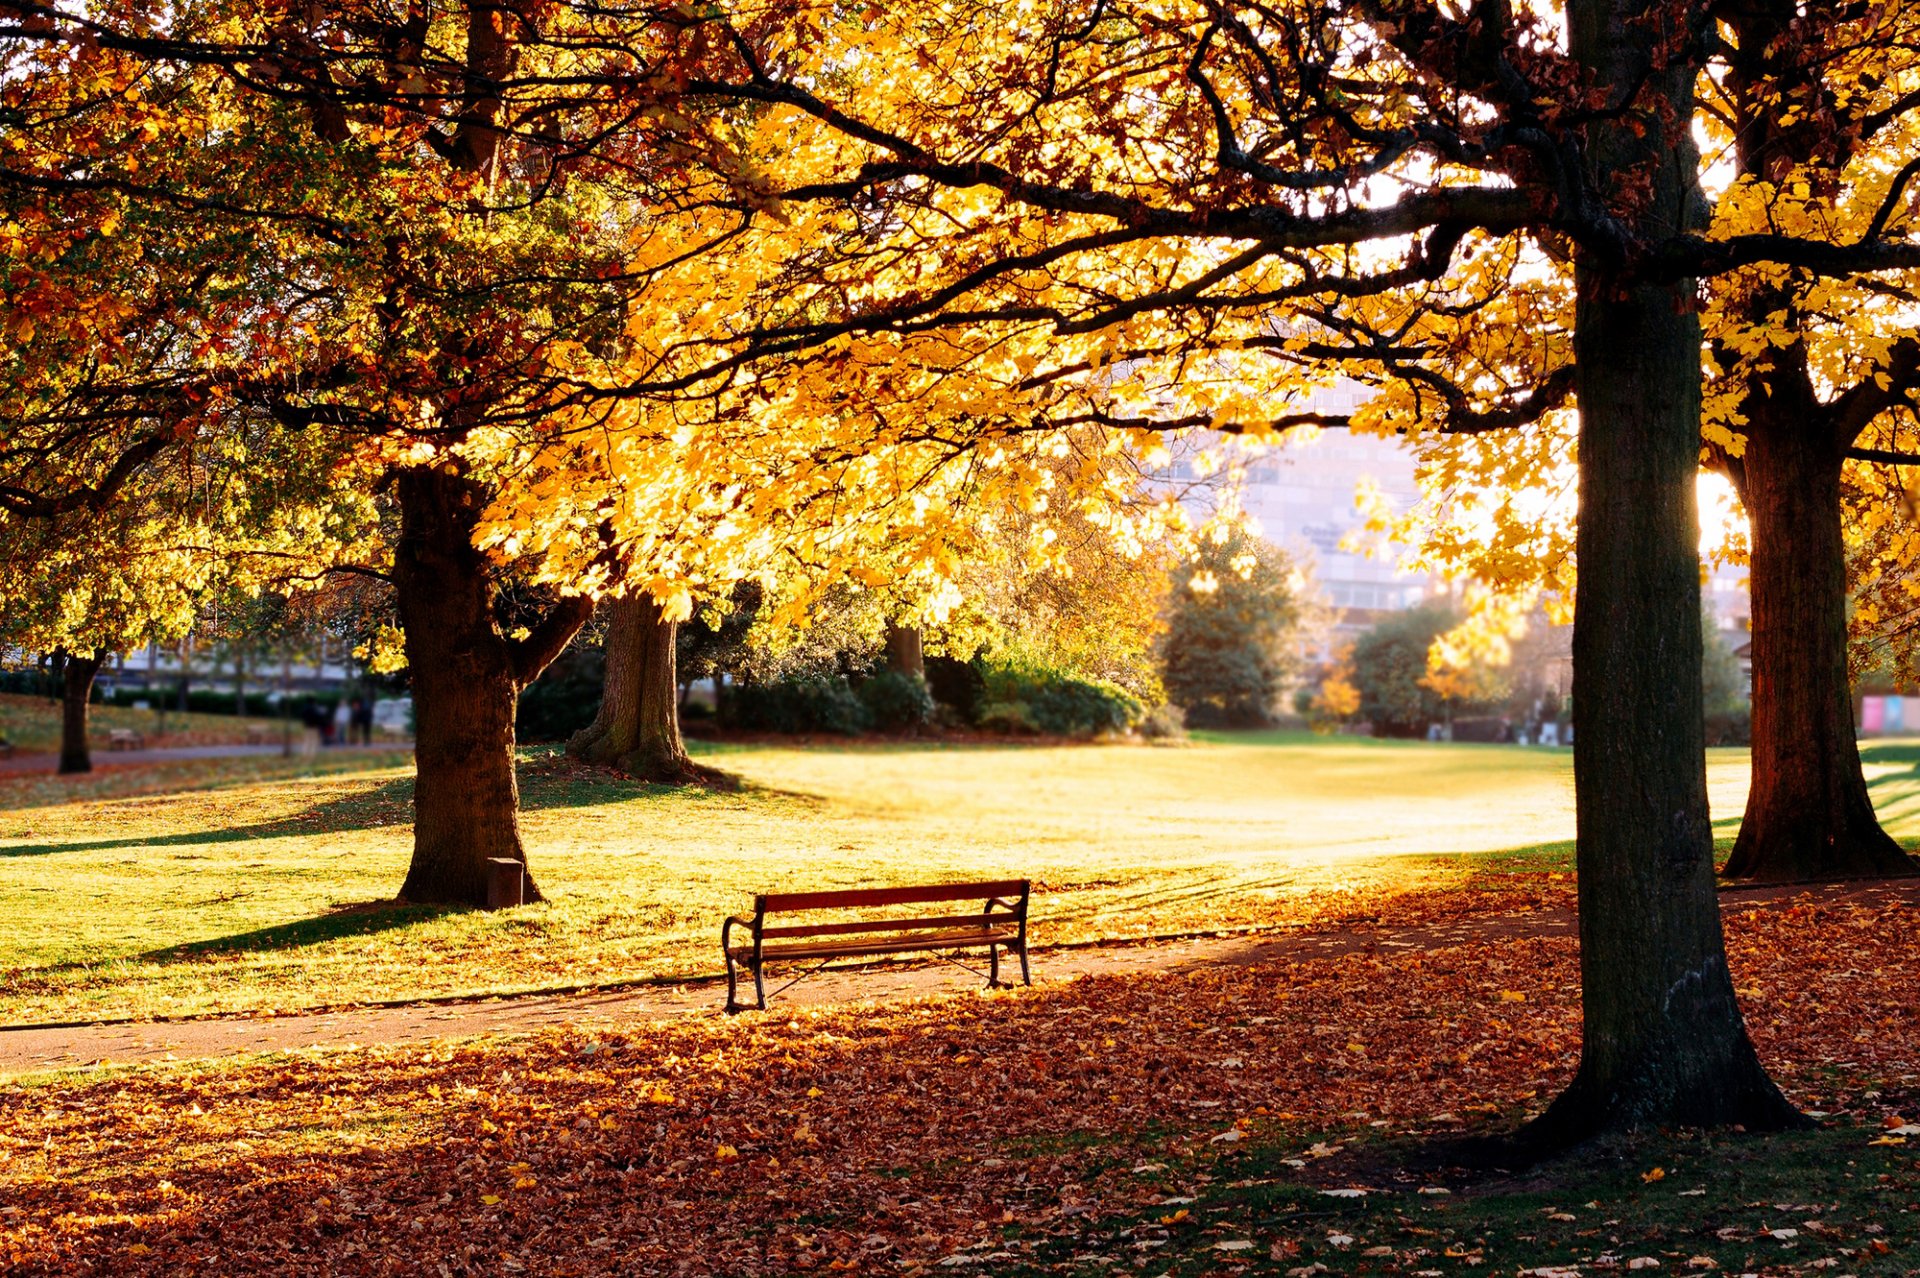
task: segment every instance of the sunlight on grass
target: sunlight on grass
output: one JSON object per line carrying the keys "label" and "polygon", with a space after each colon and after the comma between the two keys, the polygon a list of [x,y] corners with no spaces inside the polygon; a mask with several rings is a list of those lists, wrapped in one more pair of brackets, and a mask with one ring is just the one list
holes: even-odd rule
{"label": "sunlight on grass", "polygon": [[[542,751],[523,765],[526,843],[548,904],[495,914],[391,906],[410,849],[410,764],[402,756],[210,761],[64,781],[16,778],[0,786],[0,1019],[11,1022],[272,1009],[705,973],[716,969],[720,918],[748,906],[752,891],[998,876],[1034,878],[1037,944],[1296,922],[1388,892],[1459,885],[1507,872],[1569,869],[1573,826],[1568,752],[1263,734],[1167,748],[897,745],[696,747],[745,780],[740,794],[663,790],[580,768]],[[1920,835],[1920,746],[1894,742],[1867,748],[1876,796],[1900,837]],[[1730,838],[1745,791],[1746,753],[1714,750],[1708,763],[1719,835]]]}
{"label": "sunlight on grass", "polygon": [[[127,707],[94,705],[89,712],[89,738],[94,749],[104,751],[111,729],[133,729],[146,735],[149,745],[169,747],[245,743],[250,727],[279,732],[279,720],[255,717],[243,719],[232,716],[169,710],[164,714]],[[57,752],[60,748],[61,712],[59,705],[45,698],[0,693],[0,739],[10,742],[18,751],[28,754]],[[156,703],[165,700],[161,694],[155,694]]]}

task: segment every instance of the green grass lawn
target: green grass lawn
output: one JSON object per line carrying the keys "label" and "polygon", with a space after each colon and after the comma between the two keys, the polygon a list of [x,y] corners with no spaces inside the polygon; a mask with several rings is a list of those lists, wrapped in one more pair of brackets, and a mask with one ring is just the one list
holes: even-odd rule
{"label": "green grass lawn", "polygon": [[[128,707],[96,705],[91,708],[89,719],[90,744],[95,751],[105,751],[111,729],[122,728],[143,732],[150,746],[208,745],[245,742],[249,726],[261,726],[277,731],[281,723],[275,719],[167,711],[164,716],[153,710],[139,710]],[[60,707],[44,698],[0,693],[0,737],[22,754],[53,753],[60,748]]]}
{"label": "green grass lawn", "polygon": [[[0,1022],[274,1009],[704,973],[716,969],[719,921],[757,890],[1000,875],[1034,878],[1037,943],[1294,922],[1396,891],[1467,884],[1504,865],[1568,869],[1573,810],[1568,751],[1265,735],[1207,738],[1186,746],[696,746],[696,753],[744,778],[742,792],[660,791],[533,752],[523,766],[526,843],[548,903],[498,914],[391,907],[410,850],[410,764],[400,755],[323,760],[320,770],[273,758],[138,770],[79,780],[0,778]],[[1869,746],[1867,763],[1882,813],[1904,839],[1920,837],[1920,745]],[[1714,751],[1709,764],[1717,832],[1732,837],[1746,786],[1744,752]]]}

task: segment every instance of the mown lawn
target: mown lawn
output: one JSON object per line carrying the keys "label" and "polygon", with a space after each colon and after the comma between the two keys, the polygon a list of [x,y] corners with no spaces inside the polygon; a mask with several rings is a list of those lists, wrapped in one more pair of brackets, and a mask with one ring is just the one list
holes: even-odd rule
{"label": "mown lawn", "polygon": [[[122,728],[143,732],[149,746],[188,746],[245,743],[250,725],[279,730],[279,721],[265,718],[179,712],[169,709],[162,715],[153,710],[96,705],[89,712],[89,736],[92,749],[105,751],[111,729]],[[60,748],[60,708],[43,697],[0,693],[0,737],[22,754],[53,753]]]}
{"label": "mown lawn", "polygon": [[[390,906],[409,854],[410,765],[402,755],[323,759],[318,769],[276,759],[220,761],[67,781],[0,777],[0,1021],[15,1022],[264,1010],[706,973],[716,968],[718,924],[756,889],[861,885],[967,876],[1034,878],[1037,943],[1301,922],[1330,913],[1374,912],[1394,892],[1505,882],[1507,868],[1565,872],[1573,829],[1567,751],[1263,735],[1206,739],[1183,747],[858,745],[700,747],[702,756],[744,778],[741,792],[662,791],[576,767],[547,751],[531,752],[523,767],[527,846],[548,904],[494,914]],[[1883,744],[1868,751],[1881,809],[1903,837],[1920,836],[1920,746]],[[1745,754],[1721,750],[1709,764],[1719,833],[1731,837],[1745,786]]]}

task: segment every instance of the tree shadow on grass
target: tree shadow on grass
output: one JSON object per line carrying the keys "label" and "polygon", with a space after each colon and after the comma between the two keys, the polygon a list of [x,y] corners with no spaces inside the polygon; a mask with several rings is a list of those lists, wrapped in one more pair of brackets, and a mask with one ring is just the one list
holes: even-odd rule
{"label": "tree shadow on grass", "polygon": [[370,936],[423,923],[451,914],[468,912],[464,907],[419,905],[388,900],[338,905],[317,916],[221,937],[162,947],[132,956],[130,961],[161,964],[195,961],[209,956],[238,953],[291,950],[343,939]]}
{"label": "tree shadow on grass", "polygon": [[267,821],[246,823],[221,829],[187,831],[175,834],[130,836],[125,838],[21,844],[0,848],[0,859],[63,853],[149,847],[161,848],[337,833],[405,825],[411,822],[412,778],[397,778],[362,792],[336,797],[297,813]]}
{"label": "tree shadow on grass", "polygon": [[[28,843],[0,847],[0,859],[134,848],[159,848],[228,843],[406,827],[412,823],[413,777],[400,777],[348,795],[337,796],[288,816],[216,829],[109,839]],[[711,791],[650,785],[608,773],[546,767],[538,760],[521,766],[521,811],[528,812],[589,807],[668,794],[682,794],[697,800]]]}
{"label": "tree shadow on grass", "polygon": [[[453,913],[466,913],[465,907],[419,905],[387,900],[337,905],[314,917],[213,938],[175,944],[110,959],[112,963],[165,966],[194,963],[228,955],[295,950],[339,940],[372,936],[428,922]],[[76,972],[91,971],[101,965],[99,961],[75,961],[37,966],[7,973],[14,982],[56,979]]]}

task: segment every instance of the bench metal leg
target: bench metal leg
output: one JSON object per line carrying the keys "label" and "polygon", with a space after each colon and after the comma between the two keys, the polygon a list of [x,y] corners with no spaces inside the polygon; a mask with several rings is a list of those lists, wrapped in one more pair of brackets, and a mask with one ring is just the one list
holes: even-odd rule
{"label": "bench metal leg", "polygon": [[[1000,977],[1000,944],[989,945],[989,977],[988,988],[995,989],[1007,989],[1014,988],[1011,981],[1002,981]],[[1024,972],[1024,953],[1022,959]]]}
{"label": "bench metal leg", "polygon": [[727,996],[725,1011],[729,1014],[736,1014],[746,1009],[738,1003],[736,995],[737,966],[733,956],[729,953],[726,958]]}
{"label": "bench metal leg", "polygon": [[1019,954],[1022,978],[1023,984],[1030,986],[1031,982],[1028,955],[1024,938],[1019,945]]}
{"label": "bench metal leg", "polygon": [[763,962],[757,962],[752,965],[756,994],[756,1010],[766,1010],[766,996],[764,987]]}

